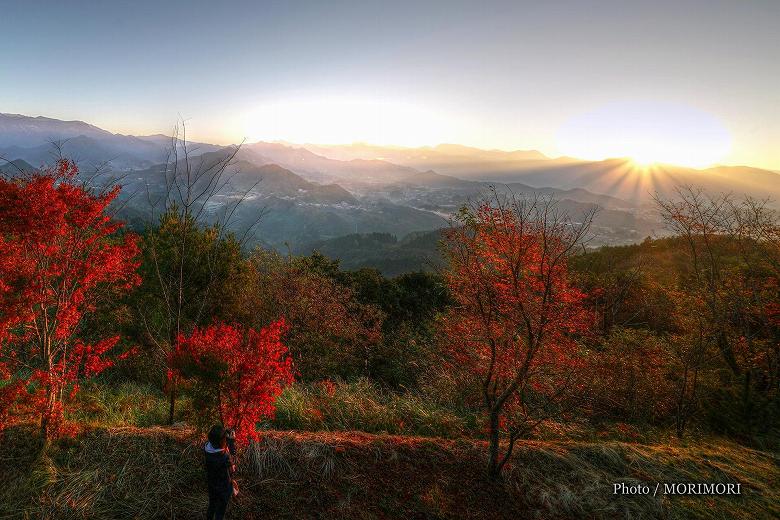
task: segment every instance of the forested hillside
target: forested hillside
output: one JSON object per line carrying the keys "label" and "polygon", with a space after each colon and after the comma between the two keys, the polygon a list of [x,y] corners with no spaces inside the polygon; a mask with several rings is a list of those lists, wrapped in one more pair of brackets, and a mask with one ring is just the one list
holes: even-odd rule
{"label": "forested hillside", "polygon": [[[192,168],[177,162],[148,194],[158,210],[134,231],[114,218],[123,203],[119,186],[86,183],[74,162],[59,160],[54,167],[10,173],[0,182],[0,427],[5,438],[2,513],[9,517],[150,518],[193,514],[205,499],[197,487],[196,445],[213,423],[236,429],[243,493],[234,505],[247,519],[270,509],[275,517],[288,517],[291,503],[314,516],[514,517],[520,512],[565,518],[635,516],[712,518],[714,510],[693,499],[668,496],[609,498],[612,484],[690,480],[743,485],[742,496],[712,498],[719,510],[756,519],[777,514],[776,471],[780,435],[778,283],[780,231],[776,213],[762,201],[681,188],[675,198],[656,201],[669,237],[619,247],[585,248],[597,207],[573,219],[566,203],[545,196],[495,189],[459,209],[449,228],[397,239],[390,234],[354,235],[318,243],[311,253],[252,247],[225,222],[246,209],[240,196],[227,213],[210,213],[233,157]],[[349,195],[336,188],[314,187],[280,167],[264,167],[274,190],[321,190],[349,205]],[[360,253],[342,263],[328,257],[330,246]],[[406,272],[434,250],[432,269]],[[154,480],[153,491],[136,484]]]}

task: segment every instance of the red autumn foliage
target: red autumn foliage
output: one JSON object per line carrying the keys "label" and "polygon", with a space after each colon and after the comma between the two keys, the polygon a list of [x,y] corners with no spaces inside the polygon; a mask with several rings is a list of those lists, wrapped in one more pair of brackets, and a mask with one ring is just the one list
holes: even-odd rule
{"label": "red autumn foliage", "polygon": [[[461,225],[450,230],[446,244],[451,267],[445,274],[455,304],[442,322],[446,346],[456,369],[464,369],[478,380],[488,417],[491,446],[489,474],[495,478],[509,457],[515,440],[561,408],[560,401],[567,394],[582,392],[575,376],[582,367],[576,336],[588,330],[594,318],[584,307],[585,295],[569,282],[567,260],[574,251],[588,226],[575,226],[564,216],[557,214],[553,202],[541,200],[506,200],[494,192],[494,198],[471,208],[464,208],[459,217]],[[509,446],[503,457],[499,458],[499,435],[508,434]]]}
{"label": "red autumn foliage", "polygon": [[122,225],[112,220],[105,210],[120,192],[118,187],[103,193],[94,193],[77,182],[78,167],[70,161],[60,160],[55,167],[21,178],[0,180],[0,377],[1,429],[12,422],[38,417],[44,436],[51,437],[63,433],[63,413],[68,400],[78,391],[79,382],[101,372],[114,363],[109,356],[119,337],[106,338],[91,344],[78,340],[77,333],[83,317],[93,311],[101,296],[130,289],[140,282],[136,274],[138,247],[135,235],[116,236]]}
{"label": "red autumn foliage", "polygon": [[170,365],[176,368],[169,372],[169,378],[176,377],[194,381],[203,418],[207,420],[218,419],[226,427],[235,429],[237,442],[244,444],[258,438],[257,423],[264,419],[273,418],[275,411],[274,402],[285,386],[294,381],[293,365],[286,346],[280,341],[289,327],[282,318],[258,331],[252,329],[244,330],[237,326],[221,323],[203,328],[197,328],[187,337],[180,335]]}

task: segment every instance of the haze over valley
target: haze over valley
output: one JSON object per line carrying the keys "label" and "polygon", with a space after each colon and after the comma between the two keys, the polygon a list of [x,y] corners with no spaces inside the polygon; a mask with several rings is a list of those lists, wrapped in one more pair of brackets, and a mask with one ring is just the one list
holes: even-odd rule
{"label": "haze over valley", "polygon": [[[570,158],[550,158],[535,150],[499,151],[449,144],[416,148],[360,144],[342,145],[296,144],[263,141],[242,144],[227,170],[230,179],[203,215],[207,220],[239,198],[243,200],[230,221],[231,230],[239,233],[262,215],[250,242],[300,254],[320,250],[342,261],[345,267],[377,266],[389,275],[436,265],[438,230],[448,227],[450,217],[466,202],[483,196],[491,187],[520,196],[544,196],[556,199],[561,209],[574,217],[597,207],[590,246],[630,244],[664,233],[653,203],[653,196],[672,197],[678,186],[692,186],[713,193],[729,192],[780,201],[780,175],[774,171],[738,166],[698,169],[662,164],[642,166],[627,158],[587,161]],[[99,169],[103,183],[113,178],[123,186],[119,213],[135,227],[142,227],[149,217],[149,194],[164,189],[162,169],[171,158],[172,138],[164,135],[137,136],[116,134],[85,122],[0,113],[0,155],[5,161],[4,172],[17,171],[6,162],[29,169],[52,163],[58,153],[76,160],[85,176]],[[186,150],[195,164],[213,164],[236,152],[236,147],[188,141]],[[179,142],[179,157],[183,157],[183,142]]]}

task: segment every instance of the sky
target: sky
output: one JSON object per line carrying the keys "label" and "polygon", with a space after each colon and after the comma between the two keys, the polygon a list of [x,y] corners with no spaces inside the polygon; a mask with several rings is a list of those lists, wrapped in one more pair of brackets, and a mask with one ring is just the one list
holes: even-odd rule
{"label": "sky", "polygon": [[487,148],[539,150],[551,156],[572,155],[595,159],[629,154],[641,161],[744,164],[780,170],[780,0],[528,1],[281,1],[277,2],[183,1],[83,1],[53,2],[0,0],[0,112],[83,120],[114,132],[138,134],[168,133],[179,118],[185,119],[192,138],[222,144],[248,139],[327,143],[368,142],[414,146],[451,142]]}

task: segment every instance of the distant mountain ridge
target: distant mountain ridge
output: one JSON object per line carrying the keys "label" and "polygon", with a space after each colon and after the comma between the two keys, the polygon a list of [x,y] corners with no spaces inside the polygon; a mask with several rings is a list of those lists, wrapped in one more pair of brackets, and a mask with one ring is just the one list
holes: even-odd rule
{"label": "distant mountain ridge", "polygon": [[[114,169],[126,170],[143,169],[164,161],[170,148],[172,138],[158,135],[152,136],[139,136],[115,134],[82,121],[64,121],[41,116],[33,117],[16,114],[0,113],[0,155],[8,160],[22,159],[37,167],[52,162],[59,152],[57,146],[61,147],[63,154],[81,163],[87,168],[94,167],[110,163]],[[204,143],[193,143],[191,147],[201,153],[218,150],[221,146]]]}
{"label": "distant mountain ridge", "polygon": [[0,161],[0,176],[8,175],[9,176],[16,176],[21,172],[25,172],[34,170],[33,166],[25,161],[20,159],[15,160],[6,162]]}
{"label": "distant mountain ridge", "polygon": [[[665,232],[652,202],[652,196],[672,197],[678,184],[698,185],[712,192],[724,191],[780,200],[780,173],[757,168],[722,166],[701,170],[665,165],[639,169],[627,159],[584,161],[568,158],[549,158],[536,151],[485,150],[453,144],[416,148],[392,147],[362,144],[344,145],[298,145],[276,142],[244,143],[230,168],[230,182],[208,208],[212,215],[238,198],[247,198],[235,215],[236,229],[264,214],[257,231],[257,244],[305,252],[320,248],[350,266],[371,265],[396,274],[425,259],[433,259],[439,229],[447,226],[449,219],[465,202],[479,198],[490,188],[522,196],[548,196],[558,200],[560,208],[574,217],[593,208],[600,209],[593,225],[594,245],[631,243]],[[127,201],[121,215],[135,225],[143,226],[150,213],[139,193],[159,193],[166,188],[159,174],[170,157],[171,137],[163,135],[133,136],[114,134],[82,121],[61,121],[50,118],[0,113],[0,158],[14,162],[0,165],[0,174],[9,175],[54,161],[57,151],[50,142],[61,141],[63,155],[76,160],[84,171],[109,165],[123,185],[122,198]],[[236,148],[194,142],[187,145],[191,161],[216,160]]]}
{"label": "distant mountain ridge", "polygon": [[[780,199],[780,174],[774,171],[742,166],[721,166],[700,170],[669,165],[660,165],[641,172],[626,159],[609,159],[602,161],[584,161],[568,158],[551,159],[537,151],[516,151],[486,150],[454,144],[415,148],[363,144],[341,145],[294,145],[278,143],[259,142],[243,145],[240,158],[259,164],[275,163],[317,183],[337,183],[353,191],[370,192],[376,184],[413,184],[439,188],[463,186],[462,181],[489,183],[519,184],[538,189],[564,190],[576,198],[599,194],[635,203],[648,202],[656,192],[663,196],[673,196],[674,187],[680,184],[696,185],[713,192],[728,192]],[[0,113],[0,156],[9,160],[22,159],[35,166],[51,161],[53,155],[52,140],[64,141],[64,154],[91,165],[110,162],[114,168],[121,170],[146,169],[165,160],[171,144],[171,138],[160,134],[137,137],[112,133],[82,121],[63,121],[47,117]],[[189,143],[194,155],[220,150],[221,146],[205,143]],[[586,190],[578,194],[573,190]]]}
{"label": "distant mountain ridge", "polygon": [[396,164],[421,169],[431,169],[438,173],[464,180],[511,185],[517,183],[537,188],[552,188],[562,190],[585,190],[590,193],[610,196],[637,204],[650,202],[656,193],[665,197],[673,196],[675,187],[684,184],[701,187],[710,192],[733,192],[737,195],[745,194],[761,198],[769,196],[780,202],[780,176],[777,172],[745,166],[718,166],[701,170],[671,165],[656,165],[641,169],[626,158],[586,161],[564,157],[551,159],[533,151],[508,152],[497,150],[488,151],[457,145],[442,145],[435,147],[407,148],[355,144],[351,145],[307,145],[312,150],[325,156],[343,159],[378,157]]}
{"label": "distant mountain ridge", "polygon": [[546,156],[537,150],[517,150],[513,151],[493,150],[485,150],[464,145],[443,143],[432,147],[428,146],[415,148],[405,147],[383,146],[359,143],[348,145],[331,145],[305,144],[304,147],[322,155],[341,160],[366,159],[379,159],[400,164],[412,166],[418,169],[425,169],[434,168],[438,165],[471,164],[476,162],[527,161],[551,160]]}
{"label": "distant mountain ridge", "polygon": [[102,138],[114,136],[114,134],[80,120],[66,121],[40,116],[33,117],[17,114],[0,113],[0,147],[34,147],[49,141],[70,138],[82,135],[88,137],[98,137]]}
{"label": "distant mountain ridge", "polygon": [[413,177],[420,173],[416,169],[406,166],[400,166],[387,161],[375,159],[354,159],[346,160],[334,159],[314,153],[307,148],[277,143],[258,142],[244,145],[240,154],[250,160],[274,162],[308,177],[313,180],[324,181],[343,180],[355,180],[355,176],[359,176],[362,183],[385,183],[402,181]]}

